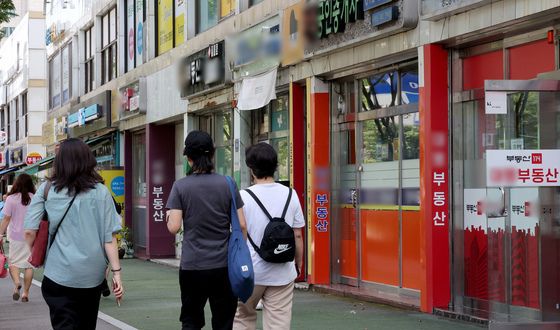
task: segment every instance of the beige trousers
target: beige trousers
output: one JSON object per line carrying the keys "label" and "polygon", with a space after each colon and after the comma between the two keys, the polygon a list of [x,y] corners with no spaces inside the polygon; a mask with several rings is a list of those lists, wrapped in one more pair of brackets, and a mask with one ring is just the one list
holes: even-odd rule
{"label": "beige trousers", "polygon": [[233,330],[256,330],[257,316],[256,306],[261,298],[263,305],[263,326],[264,330],[289,330],[291,325],[292,303],[294,287],[294,282],[284,286],[262,286],[256,285],[252,295],[246,303],[239,302],[233,326]]}

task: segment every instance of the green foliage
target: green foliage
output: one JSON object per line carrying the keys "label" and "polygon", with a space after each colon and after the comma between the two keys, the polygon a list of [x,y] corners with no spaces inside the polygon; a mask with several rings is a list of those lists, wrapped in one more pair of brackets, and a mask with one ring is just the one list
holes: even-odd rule
{"label": "green foliage", "polygon": [[15,7],[12,1],[13,0],[0,0],[0,24],[8,22],[12,17],[17,16],[15,12]]}

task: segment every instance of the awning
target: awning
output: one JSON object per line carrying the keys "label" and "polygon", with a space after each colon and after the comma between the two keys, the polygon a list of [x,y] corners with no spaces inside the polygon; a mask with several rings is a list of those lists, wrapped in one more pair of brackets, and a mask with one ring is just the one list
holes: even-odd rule
{"label": "awning", "polygon": [[237,108],[240,110],[252,110],[261,108],[267,105],[272,100],[276,99],[276,95],[275,91],[276,87],[277,67],[271,71],[260,75],[243,79],[237,103]]}
{"label": "awning", "polygon": [[0,172],[0,176],[6,174],[13,172],[19,169],[19,167],[12,167],[14,168],[5,169],[1,171]]}
{"label": "awning", "polygon": [[54,159],[54,156],[49,156],[32,165],[28,166],[22,168],[15,173],[18,175],[24,173],[31,175],[35,174],[43,170],[50,168]]}

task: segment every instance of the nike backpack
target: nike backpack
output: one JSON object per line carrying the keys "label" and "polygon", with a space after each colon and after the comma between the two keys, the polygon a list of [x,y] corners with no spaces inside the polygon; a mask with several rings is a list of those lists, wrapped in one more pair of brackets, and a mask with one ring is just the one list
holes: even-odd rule
{"label": "nike backpack", "polygon": [[262,203],[252,191],[248,189],[244,190],[253,198],[267,217],[270,220],[265,229],[264,234],[259,248],[248,234],[248,238],[250,243],[261,258],[266,261],[272,263],[284,263],[294,261],[295,255],[295,235],[292,227],[286,223],[285,218],[292,196],[292,189],[289,189],[288,197],[281,218],[277,217],[273,218]]}

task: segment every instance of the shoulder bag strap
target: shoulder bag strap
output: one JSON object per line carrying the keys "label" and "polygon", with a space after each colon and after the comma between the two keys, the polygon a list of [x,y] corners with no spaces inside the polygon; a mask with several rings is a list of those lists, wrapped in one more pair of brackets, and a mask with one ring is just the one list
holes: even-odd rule
{"label": "shoulder bag strap", "polygon": [[267,217],[271,222],[273,219],[269,212],[267,210],[262,203],[254,193],[249,189],[245,189],[245,190],[255,201]]}
{"label": "shoulder bag strap", "polygon": [[50,242],[49,247],[50,248],[54,242],[55,239],[58,231],[63,221],[68,213],[76,198],[76,195],[74,195],[61,220],[58,224],[53,234]]}
{"label": "shoulder bag strap", "polygon": [[237,215],[237,208],[235,190],[235,185],[232,178],[226,175],[226,179],[228,183],[230,190],[232,203],[231,206],[232,208],[231,213],[231,221],[232,229],[241,231],[241,229],[239,221]]}
{"label": "shoulder bag strap", "polygon": [[287,211],[291,202],[292,194],[292,190],[293,189],[289,188],[289,193],[287,199],[282,215],[282,219],[286,220],[285,219],[285,217],[287,213]]}

